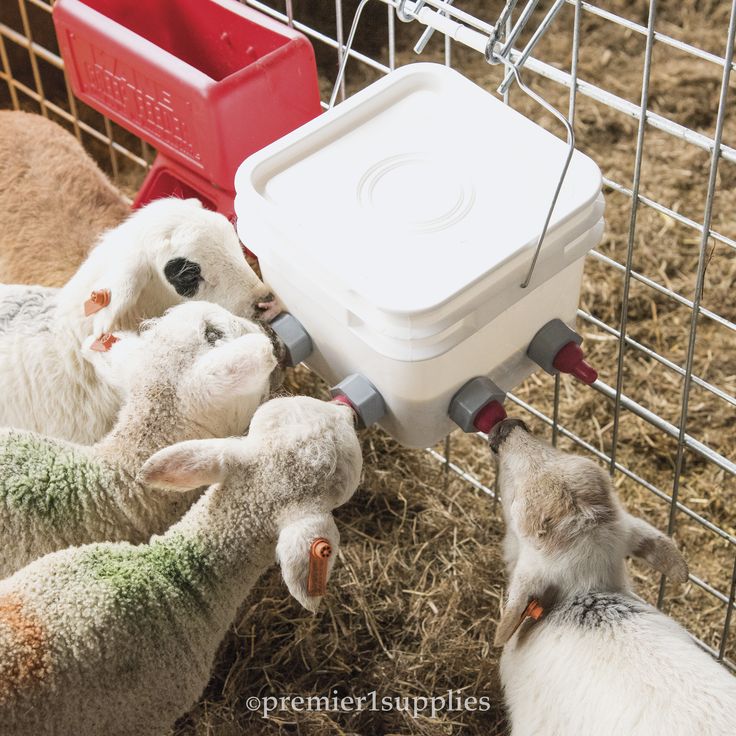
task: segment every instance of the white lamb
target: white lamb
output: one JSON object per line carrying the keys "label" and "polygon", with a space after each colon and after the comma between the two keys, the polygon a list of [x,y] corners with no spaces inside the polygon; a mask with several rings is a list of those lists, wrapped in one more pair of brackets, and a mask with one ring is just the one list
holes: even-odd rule
{"label": "white lamb", "polygon": [[[167,308],[192,298],[214,302],[245,318],[272,317],[276,308],[266,289],[245,261],[236,233],[224,216],[205,210],[197,200],[161,199],[138,211],[118,227],[107,231],[71,280],[61,290],[36,286],[0,285],[0,424],[34,430],[45,434],[87,444],[97,441],[110,429],[121,404],[121,396],[114,387],[99,379],[79,353],[84,338],[120,330],[134,330],[143,319],[160,316]],[[96,302],[90,302],[92,292],[96,292]]]}
{"label": "white lamb", "polygon": [[624,558],[636,556],[677,583],[687,581],[687,566],[670,538],[622,509],[607,473],[591,460],[563,453],[534,438],[520,420],[507,419],[492,430],[489,443],[498,460],[498,482],[506,523],[505,552],[509,575],[508,598],[496,634],[496,645],[505,645],[501,660],[501,675],[514,736],[723,736],[736,730],[736,679],[694,643],[685,630],[667,616],[633,596]]}
{"label": "white lamb", "polygon": [[198,699],[208,680],[217,648],[256,579],[277,559],[290,592],[309,610],[317,610],[322,589],[309,586],[311,552],[322,538],[333,548],[332,557],[320,558],[322,575],[327,576],[340,540],[331,511],[347,501],[358,486],[362,459],[350,408],[303,397],[273,399],[255,412],[247,438],[185,442],[158,452],[144,467],[142,475],[150,483],[167,487],[172,494],[213,483],[185,516],[165,533],[138,547],[125,543],[94,544],[46,555],[0,583],[0,729],[15,736],[160,736]]}
{"label": "white lamb", "polygon": [[24,430],[0,429],[0,577],[4,577],[49,552],[94,541],[147,541],[153,533],[161,533],[183,514],[195,498],[195,494],[173,494],[149,487],[138,475],[143,463],[155,452],[178,441],[243,434],[253,414],[280,375],[277,365],[283,349],[273,344],[263,325],[234,316],[219,306],[205,302],[192,302],[174,307],[162,317],[144,325],[141,335],[126,332],[106,353],[85,349],[86,357],[107,383],[118,386],[127,397],[115,426],[105,438],[93,446],[83,446]]}

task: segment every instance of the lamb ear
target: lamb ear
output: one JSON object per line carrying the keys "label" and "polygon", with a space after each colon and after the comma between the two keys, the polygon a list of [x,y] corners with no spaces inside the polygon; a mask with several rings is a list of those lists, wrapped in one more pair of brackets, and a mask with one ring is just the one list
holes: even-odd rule
{"label": "lamb ear", "polygon": [[653,568],[675,582],[684,583],[688,581],[688,566],[683,556],[677,548],[672,539],[642,519],[627,514],[629,527],[628,554],[644,561]]}
{"label": "lamb ear", "polygon": [[136,373],[142,341],[138,334],[130,331],[120,331],[113,334],[115,340],[107,350],[93,349],[93,345],[99,344],[100,335],[90,335],[82,342],[81,351],[82,358],[93,367],[99,380],[108,385],[113,387],[125,395],[130,389]]}
{"label": "lamb ear", "polygon": [[501,647],[507,643],[519,627],[522,615],[528,604],[528,598],[525,598],[507,602],[504,608],[497,627],[494,638],[494,646]]}
{"label": "lamb ear", "polygon": [[[114,268],[108,268],[95,278],[94,290],[109,292],[109,303],[94,313],[92,319],[92,332],[97,335],[123,329],[131,329],[137,326],[141,319],[152,315],[142,313],[140,301],[142,292],[152,279],[153,271],[143,252],[137,252],[126,242],[106,243],[103,255],[114,263]],[[127,229],[123,225],[119,233],[115,233],[114,241],[124,238]],[[126,247],[131,251],[124,256],[118,253],[111,255],[115,246],[122,252]]]}
{"label": "lamb ear", "polygon": [[261,391],[268,386],[270,376],[277,364],[273,346],[270,339],[264,333],[252,333],[218,346],[201,356],[194,365],[194,373],[197,383],[206,394],[207,401],[213,401],[217,397],[228,397],[228,402],[233,395],[244,396]]}
{"label": "lamb ear", "polygon": [[498,647],[503,646],[509,641],[519,627],[522,621],[522,616],[530,601],[535,600],[540,604],[543,610],[551,607],[558,592],[552,586],[546,585],[535,576],[518,572],[518,561],[517,563],[517,572],[513,575],[509,585],[507,600],[494,636],[494,646]]}
{"label": "lamb ear", "polygon": [[245,439],[228,438],[184,441],[158,451],[144,463],[138,475],[139,481],[152,486],[177,491],[186,491],[219,482],[224,480],[233,461],[237,457],[244,454]]}
{"label": "lamb ear", "polygon": [[339,541],[339,533],[333,517],[331,513],[312,513],[303,515],[293,521],[282,525],[276,548],[276,558],[289,591],[303,607],[312,612],[316,611],[322,598],[320,594],[321,582],[325,584],[331,572],[338,549]]}

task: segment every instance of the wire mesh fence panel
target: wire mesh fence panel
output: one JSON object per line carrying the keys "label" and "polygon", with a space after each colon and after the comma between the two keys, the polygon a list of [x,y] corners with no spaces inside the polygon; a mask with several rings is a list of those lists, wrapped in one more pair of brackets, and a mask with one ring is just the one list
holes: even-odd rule
{"label": "wire mesh fence panel", "polygon": [[[736,672],[736,645],[731,632],[736,585],[736,321],[736,136],[734,54],[736,2],[682,3],[562,0],[524,3],[430,0],[424,8],[465,28],[459,42],[417,20],[423,4],[398,0],[326,0],[317,4],[303,0],[251,0],[247,4],[302,31],[313,42],[319,66],[323,104],[326,108],[339,67],[348,55],[344,77],[336,90],[337,102],[402,64],[426,59],[452,66],[559,136],[567,133],[557,118],[518,87],[521,81],[570,121],[577,145],[603,169],[607,208],[607,234],[588,259],[578,318],[600,377],[590,391],[561,378],[535,374],[510,397],[512,407],[562,447],[586,453],[608,465],[626,505],[676,536],[690,563],[690,583],[682,591],[636,567],[634,573],[640,594],[684,623],[703,647]],[[131,196],[151,163],[153,153],[144,143],[74,98],[66,81],[52,25],[50,0],[6,0],[0,8],[0,106],[40,113],[67,127]],[[427,460],[464,479],[472,489],[493,496],[493,476],[483,436],[454,436],[428,452]],[[492,36],[494,24],[505,31],[513,62],[525,61],[518,81],[507,63],[489,63],[478,39]],[[345,48],[357,8],[364,8],[351,49]],[[528,21],[517,35],[511,30],[528,10]],[[447,147],[463,131],[448,131]],[[502,145],[488,130],[488,146]],[[503,170],[488,175],[503,178]]]}

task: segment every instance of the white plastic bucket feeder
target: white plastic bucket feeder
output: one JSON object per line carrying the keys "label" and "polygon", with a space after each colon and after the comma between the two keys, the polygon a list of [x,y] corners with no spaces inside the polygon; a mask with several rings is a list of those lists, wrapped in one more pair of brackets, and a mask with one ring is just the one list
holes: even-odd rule
{"label": "white plastic bucket feeder", "polygon": [[604,225],[600,170],[590,158],[575,150],[528,284],[523,289],[568,152],[568,145],[453,70],[440,65],[421,63],[403,67],[246,159],[236,174],[238,233],[258,257],[264,278],[311,338],[312,350],[305,363],[333,386],[357,373],[382,397],[385,413],[378,422],[401,443],[417,448],[433,445],[459,424],[467,431],[486,430],[502,416],[503,396],[540,366],[549,372],[572,372],[586,382],[595,381],[595,372],[583,363],[574,326],[585,255],[601,240]]}

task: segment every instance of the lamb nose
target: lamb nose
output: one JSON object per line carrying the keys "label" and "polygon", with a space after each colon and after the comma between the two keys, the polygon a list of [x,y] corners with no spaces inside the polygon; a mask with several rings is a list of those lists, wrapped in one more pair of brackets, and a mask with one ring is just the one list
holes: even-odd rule
{"label": "lamb nose", "polygon": [[527,432],[529,431],[527,426],[522,420],[514,418],[506,418],[494,426],[489,436],[489,446],[494,452],[498,452],[500,446],[513,430],[518,427]]}

